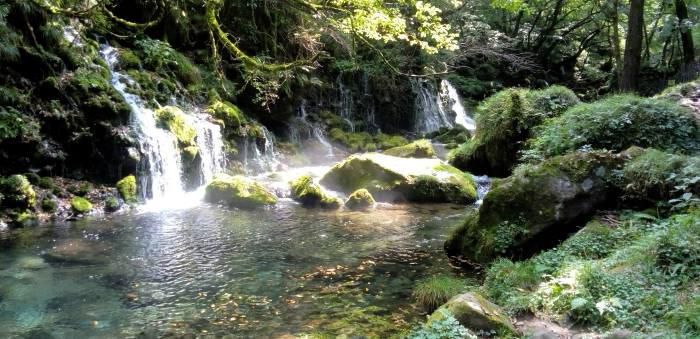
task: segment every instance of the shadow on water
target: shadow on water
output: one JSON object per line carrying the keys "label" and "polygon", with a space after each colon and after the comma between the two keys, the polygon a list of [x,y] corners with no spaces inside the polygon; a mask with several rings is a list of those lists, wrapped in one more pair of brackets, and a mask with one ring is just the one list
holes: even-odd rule
{"label": "shadow on water", "polygon": [[423,205],[387,206],[369,213],[305,210],[292,203],[285,202],[272,209],[255,211],[226,210],[209,205],[188,209],[115,216],[106,220],[85,220],[70,224],[58,224],[0,232],[0,335],[24,336],[48,329],[56,337],[122,337],[200,334],[267,337],[323,331],[333,334],[360,334],[385,337],[405,329],[422,316],[409,299],[415,281],[433,274],[455,274],[442,250],[444,238],[465,212],[464,207]]}

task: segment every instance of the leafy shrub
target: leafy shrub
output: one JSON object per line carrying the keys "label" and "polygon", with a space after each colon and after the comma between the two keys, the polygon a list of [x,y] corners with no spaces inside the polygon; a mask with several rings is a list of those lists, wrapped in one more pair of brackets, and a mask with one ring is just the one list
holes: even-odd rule
{"label": "leafy shrub", "polygon": [[459,323],[449,311],[443,309],[438,311],[443,313],[443,317],[439,320],[430,322],[421,327],[413,329],[407,338],[412,339],[453,339],[457,338],[472,339],[476,339],[477,337]]}
{"label": "leafy shrub", "polygon": [[462,279],[446,276],[434,276],[429,278],[419,281],[415,287],[413,293],[413,297],[421,307],[422,307],[428,312],[432,312],[453,297],[461,292],[465,290],[465,283]]}
{"label": "leafy shrub", "polygon": [[638,97],[631,95],[618,95],[592,103],[579,105],[566,111],[562,116],[548,121],[538,133],[538,137],[531,142],[533,153],[542,156],[554,156],[581,149],[605,149],[615,151],[621,151],[633,146],[652,147],[675,152],[694,152],[700,150],[700,129],[697,123],[687,109],[671,101]]}
{"label": "leafy shrub", "polygon": [[700,278],[700,221],[698,217],[693,215],[676,216],[674,222],[667,232],[660,237],[656,253],[656,264],[664,273],[675,276],[685,276],[691,279]]}
{"label": "leafy shrub", "polygon": [[488,98],[477,108],[476,121],[478,128],[474,138],[454,151],[450,157],[450,161],[453,166],[480,174],[487,174],[497,176],[504,176],[508,175],[516,163],[523,142],[532,136],[533,130],[547,119],[559,115],[568,108],[578,104],[579,100],[571,90],[558,86],[554,86],[541,90],[513,89],[503,90]]}
{"label": "leafy shrub", "polygon": [[179,81],[186,85],[196,84],[202,81],[202,77],[198,68],[186,57],[172,48],[167,42],[159,40],[147,39],[136,41],[136,46],[142,51],[142,60],[145,67],[161,74],[172,74],[176,76]]}
{"label": "leafy shrub", "polygon": [[510,313],[517,313],[528,309],[530,295],[542,280],[542,273],[538,271],[538,267],[533,261],[515,262],[502,258],[494,262],[487,270],[484,284],[487,296],[497,304],[504,306]]}

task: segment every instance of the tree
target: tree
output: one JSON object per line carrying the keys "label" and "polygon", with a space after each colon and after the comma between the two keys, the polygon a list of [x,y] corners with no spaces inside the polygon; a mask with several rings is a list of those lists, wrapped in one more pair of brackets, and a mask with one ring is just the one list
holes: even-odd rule
{"label": "tree", "polygon": [[624,62],[622,74],[619,84],[620,90],[624,92],[634,91],[637,89],[639,72],[641,67],[641,56],[643,39],[644,21],[644,0],[631,0],[628,21],[628,28],[624,58]]}
{"label": "tree", "polygon": [[688,64],[694,62],[695,57],[694,44],[692,34],[692,30],[688,22],[689,19],[688,14],[688,8],[686,2],[683,0],[675,0],[675,4],[676,14],[678,18],[678,23],[682,46],[683,54],[683,63]]}

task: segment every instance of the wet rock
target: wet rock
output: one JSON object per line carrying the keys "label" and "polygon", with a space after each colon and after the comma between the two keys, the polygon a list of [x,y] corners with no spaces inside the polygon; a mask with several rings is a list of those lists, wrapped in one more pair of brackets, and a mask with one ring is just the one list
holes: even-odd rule
{"label": "wet rock", "polygon": [[470,203],[476,200],[476,187],[472,176],[444,163],[438,159],[411,159],[390,156],[374,153],[359,155],[354,155],[337,164],[326,173],[321,180],[321,184],[328,188],[350,194],[359,189],[367,189],[377,201],[398,202],[396,201]]}
{"label": "wet rock", "polygon": [[442,319],[445,316],[442,310],[446,310],[458,320],[461,325],[469,329],[480,331],[503,331],[513,333],[517,332],[510,320],[500,308],[477,293],[465,293],[454,297],[432,314],[428,319],[428,323]]}
{"label": "wet rock", "polygon": [[129,204],[137,203],[137,187],[136,178],[134,175],[130,175],[126,177],[117,182],[116,187],[124,201]]}
{"label": "wet rock", "polygon": [[313,182],[311,176],[306,175],[296,179],[290,183],[291,197],[294,200],[301,203],[305,207],[318,207],[326,209],[339,209],[342,205],[342,201],[339,199],[330,195],[319,185]]}
{"label": "wet rock", "polygon": [[346,201],[345,203],[345,207],[351,210],[366,210],[373,207],[376,203],[373,197],[370,192],[365,189],[361,189],[352,193]]}
{"label": "wet rock", "polygon": [[277,198],[264,187],[260,184],[243,176],[231,176],[223,175],[215,178],[205,189],[205,201],[212,203],[223,203],[229,206],[248,209],[273,205],[277,203]]}

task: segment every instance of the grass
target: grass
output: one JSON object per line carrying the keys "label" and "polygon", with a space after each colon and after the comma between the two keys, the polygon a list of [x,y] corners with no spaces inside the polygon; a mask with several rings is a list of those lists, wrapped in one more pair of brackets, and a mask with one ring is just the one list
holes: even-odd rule
{"label": "grass", "polygon": [[466,283],[464,279],[456,278],[448,276],[432,276],[432,277],[419,281],[416,285],[413,292],[413,298],[423,309],[430,314],[451,298],[466,290]]}

